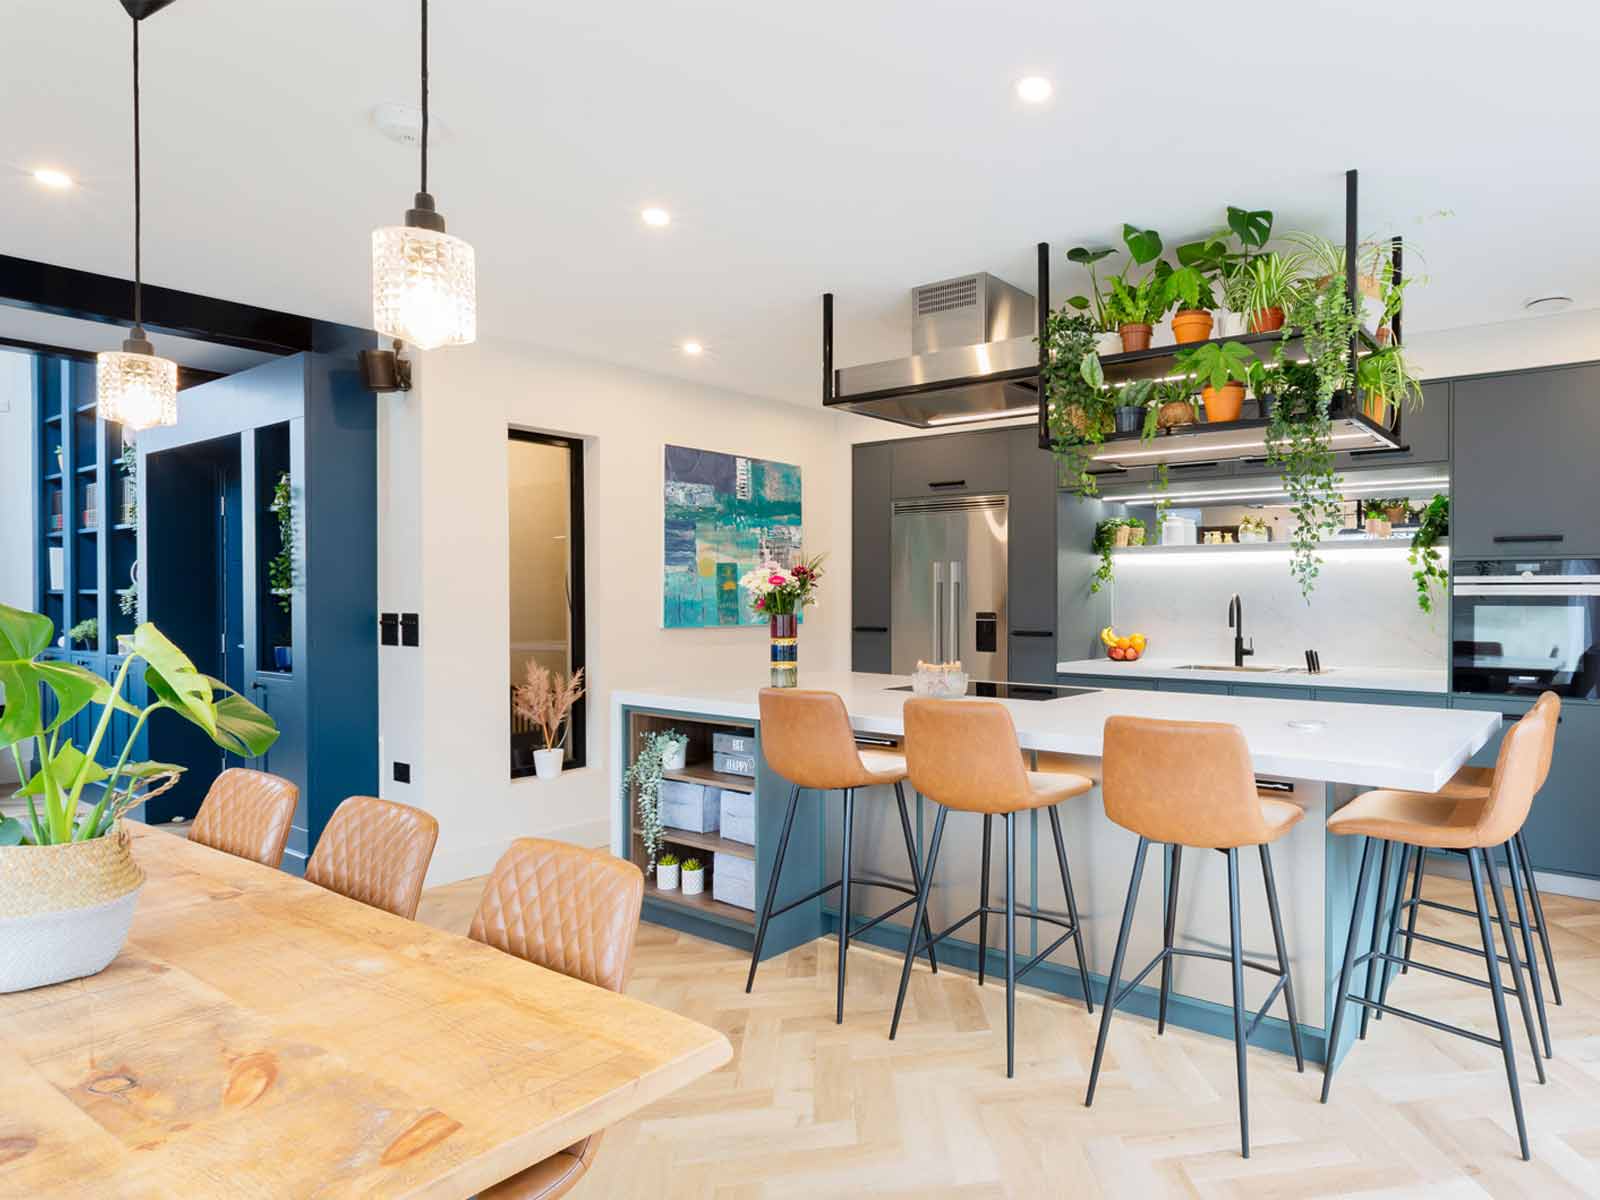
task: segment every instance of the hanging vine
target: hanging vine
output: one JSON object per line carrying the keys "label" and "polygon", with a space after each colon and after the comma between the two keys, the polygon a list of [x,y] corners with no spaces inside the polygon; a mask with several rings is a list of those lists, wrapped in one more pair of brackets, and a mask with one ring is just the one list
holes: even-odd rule
{"label": "hanging vine", "polygon": [[1051,312],[1040,340],[1046,351],[1040,375],[1052,451],[1061,467],[1064,485],[1080,496],[1098,495],[1095,476],[1089,472],[1096,450],[1112,426],[1111,405],[1094,350],[1098,327],[1090,317],[1063,309]]}
{"label": "hanging vine", "polygon": [[1425,614],[1432,611],[1435,587],[1442,596],[1448,581],[1448,573],[1443,569],[1442,556],[1437,548],[1438,541],[1449,534],[1449,496],[1437,493],[1423,511],[1417,530],[1411,540],[1407,559],[1413,568],[1413,579],[1416,585],[1418,606]]}

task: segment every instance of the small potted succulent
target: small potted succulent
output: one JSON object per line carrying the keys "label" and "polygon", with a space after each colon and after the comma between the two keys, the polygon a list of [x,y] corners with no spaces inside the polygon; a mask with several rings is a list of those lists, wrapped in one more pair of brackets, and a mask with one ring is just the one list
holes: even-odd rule
{"label": "small potted succulent", "polygon": [[1240,544],[1265,543],[1270,541],[1270,526],[1264,518],[1253,515],[1246,515],[1240,519],[1238,527],[1238,540]]}
{"label": "small potted succulent", "polygon": [[699,895],[704,892],[705,880],[704,864],[697,858],[692,857],[683,861],[681,865],[682,891],[684,895]]}
{"label": "small potted succulent", "polygon": [[545,747],[534,752],[536,775],[541,780],[555,779],[560,775],[565,759],[564,728],[574,704],[583,694],[583,668],[567,679],[530,659],[526,667],[525,682],[514,687],[513,702],[516,714],[539,725]]}
{"label": "small potted succulent", "polygon": [[677,890],[679,885],[680,861],[675,853],[668,852],[661,855],[656,864],[657,887],[661,890]]}

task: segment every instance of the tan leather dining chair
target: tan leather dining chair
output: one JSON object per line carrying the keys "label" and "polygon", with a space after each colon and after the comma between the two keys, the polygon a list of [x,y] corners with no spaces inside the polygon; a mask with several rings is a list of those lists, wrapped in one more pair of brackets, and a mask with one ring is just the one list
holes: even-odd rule
{"label": "tan leather dining chair", "polygon": [[[1531,1158],[1512,1036],[1499,964],[1508,962],[1540,1082],[1547,1081],[1528,990],[1489,851],[1507,845],[1521,829],[1549,763],[1556,713],[1549,704],[1538,705],[1504,734],[1486,797],[1482,800],[1396,790],[1374,790],[1359,795],[1328,819],[1329,834],[1365,837],[1334,1011],[1321,1099],[1327,1103],[1348,1005],[1394,1015],[1493,1046],[1502,1051],[1522,1158]],[[1394,954],[1393,935],[1386,942],[1381,932],[1392,846],[1402,846],[1402,860],[1412,850],[1443,849],[1465,853],[1472,883],[1481,948],[1440,943],[1479,956],[1487,965],[1487,981],[1414,960],[1413,968],[1489,989],[1499,1034],[1497,1040],[1388,1004],[1380,991],[1379,976],[1404,960]],[[1360,925],[1369,890],[1375,848],[1383,845],[1370,943],[1364,952],[1360,946]],[[1507,955],[1501,959],[1492,933],[1489,905],[1491,894]],[[1520,904],[1521,894],[1515,855],[1508,855],[1513,893]],[[1353,971],[1366,965],[1365,985],[1361,995],[1351,990]]]}
{"label": "tan leather dining chair", "polygon": [[[523,838],[513,843],[494,868],[468,934],[473,939],[557,972],[620,993],[628,979],[642,903],[644,877],[635,865],[608,853],[543,839]],[[593,1165],[602,1133],[596,1133],[478,1194],[481,1200],[553,1200],[571,1190]]]}
{"label": "tan leather dining chair", "polygon": [[309,881],[358,901],[408,919],[415,917],[425,877],[438,837],[439,825],[433,816],[417,808],[373,797],[356,796],[345,799],[330,819],[308,863],[304,877]]}
{"label": "tan leather dining chair", "polygon": [[274,868],[280,868],[300,791],[294,783],[278,776],[245,768],[231,768],[216,776],[191,826],[188,840]]}

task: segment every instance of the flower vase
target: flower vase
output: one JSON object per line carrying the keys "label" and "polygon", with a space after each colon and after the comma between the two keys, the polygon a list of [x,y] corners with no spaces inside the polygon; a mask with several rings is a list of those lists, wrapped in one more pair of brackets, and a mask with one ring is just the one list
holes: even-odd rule
{"label": "flower vase", "polygon": [[770,665],[770,685],[775,688],[792,688],[797,686],[798,648],[797,625],[797,614],[774,614],[769,617],[769,628],[771,652]]}

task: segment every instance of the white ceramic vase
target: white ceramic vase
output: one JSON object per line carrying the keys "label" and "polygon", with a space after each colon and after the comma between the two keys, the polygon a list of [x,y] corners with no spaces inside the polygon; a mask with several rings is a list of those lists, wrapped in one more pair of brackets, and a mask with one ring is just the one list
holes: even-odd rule
{"label": "white ceramic vase", "polygon": [[557,778],[561,774],[564,762],[564,748],[535,750],[534,755],[537,779],[548,780]]}
{"label": "white ceramic vase", "polygon": [[682,870],[682,891],[684,895],[698,895],[704,893],[704,881],[705,873],[703,868],[695,871]]}
{"label": "white ceramic vase", "polygon": [[676,863],[669,865],[658,863],[656,867],[657,885],[660,890],[674,891],[678,889],[679,885],[680,865]]}

